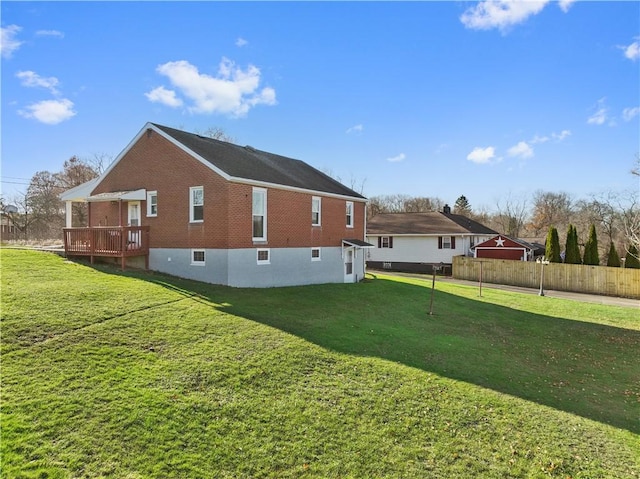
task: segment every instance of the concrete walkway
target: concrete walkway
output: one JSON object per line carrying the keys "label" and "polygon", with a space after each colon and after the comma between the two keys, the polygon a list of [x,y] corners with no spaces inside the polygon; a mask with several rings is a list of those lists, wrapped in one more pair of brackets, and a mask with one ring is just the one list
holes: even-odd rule
{"label": "concrete walkway", "polygon": [[[599,295],[570,292],[544,289],[544,296],[554,298],[568,299],[577,301],[608,305],[637,308],[640,312],[640,300]],[[483,282],[482,289],[496,289],[521,293],[539,295],[539,289],[496,284]],[[378,273],[391,276],[410,277],[432,282],[432,275],[426,274],[408,273],[394,272],[378,270],[369,270],[374,274]],[[478,282],[456,279],[445,276],[436,276],[436,282],[445,282],[464,285],[479,288]],[[640,313],[638,318],[640,321]]]}

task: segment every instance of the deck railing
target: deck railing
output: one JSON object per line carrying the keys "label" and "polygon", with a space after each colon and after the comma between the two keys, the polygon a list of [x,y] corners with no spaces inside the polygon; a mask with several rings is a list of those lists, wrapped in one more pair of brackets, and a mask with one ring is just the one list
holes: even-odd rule
{"label": "deck railing", "polygon": [[149,250],[149,226],[129,226],[125,227],[101,227],[79,228],[63,228],[65,252],[67,256],[90,256],[93,262],[93,257],[117,257],[122,258],[134,256],[148,256]]}

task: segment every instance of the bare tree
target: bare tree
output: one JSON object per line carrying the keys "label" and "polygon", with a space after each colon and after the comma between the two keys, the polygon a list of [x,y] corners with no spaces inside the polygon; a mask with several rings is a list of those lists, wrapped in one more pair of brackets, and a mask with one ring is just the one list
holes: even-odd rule
{"label": "bare tree", "polygon": [[236,144],[237,140],[233,137],[226,133],[226,132],[222,127],[213,126],[208,128],[201,133],[198,129],[193,132],[198,135],[230,143]]}
{"label": "bare tree", "polygon": [[491,218],[495,229],[502,232],[507,235],[516,238],[520,236],[528,217],[528,205],[526,199],[520,199],[512,197],[510,193],[506,198],[497,200],[496,205],[496,214]]}
{"label": "bare tree", "polygon": [[380,213],[415,213],[439,211],[443,208],[444,202],[440,198],[430,197],[414,197],[403,194],[396,194],[392,195],[382,195],[371,197],[369,207],[370,217]]}
{"label": "bare tree", "polygon": [[564,231],[570,222],[573,209],[573,203],[571,198],[568,194],[563,192],[557,193],[538,190],[533,194],[533,210],[531,220],[529,224],[534,235],[540,235],[541,232],[547,231],[551,226],[555,226],[559,231]]}

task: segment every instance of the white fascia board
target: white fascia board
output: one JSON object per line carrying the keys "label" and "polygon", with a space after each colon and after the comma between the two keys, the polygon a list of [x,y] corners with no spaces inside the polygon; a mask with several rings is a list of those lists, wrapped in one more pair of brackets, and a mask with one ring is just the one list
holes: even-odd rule
{"label": "white fascia board", "polygon": [[[94,180],[95,182],[91,191],[97,187],[101,182],[113,169],[126,154],[147,130],[150,129],[156,130],[151,123],[147,123],[138,133],[128,144],[107,167],[103,173],[99,177]],[[90,196],[90,192],[85,196]]]}
{"label": "white fascia board", "polygon": [[202,164],[215,172],[226,180],[231,180],[232,177],[222,170],[218,168],[210,162],[205,159],[187,147],[183,144],[174,139],[174,138],[150,123],[148,123],[145,128],[145,131],[147,128],[154,131],[170,142],[175,146],[191,156]]}
{"label": "white fascia board", "polygon": [[422,233],[413,233],[409,234],[401,233],[367,233],[367,236],[382,236],[405,237],[434,237],[445,236],[462,237],[477,236],[477,234],[469,233],[428,233],[430,234]]}
{"label": "white fascia board", "polygon": [[120,160],[132,147],[147,130],[152,130],[214,172],[226,180],[231,182],[263,187],[308,193],[360,202],[368,202],[367,198],[359,198],[346,195],[342,195],[290,186],[231,176],[214,165],[210,162],[151,123],[149,121],[127,146],[109,166],[105,172],[100,176],[100,180],[106,176]]}
{"label": "white fascia board", "polygon": [[229,181],[235,183],[245,184],[253,186],[258,186],[266,188],[277,189],[289,191],[298,192],[319,196],[329,197],[364,203],[369,201],[365,198],[359,198],[351,196],[338,194],[315,190],[285,185],[271,183],[262,181],[236,177],[228,177]]}
{"label": "white fascia board", "polygon": [[68,201],[81,202],[86,201],[86,199],[91,193],[97,184],[100,177],[98,177],[81,184],[66,191],[60,194],[59,196],[62,201]]}
{"label": "white fascia board", "polygon": [[145,129],[149,128],[158,133],[177,147],[197,160],[205,166],[213,171],[226,180],[234,183],[238,183],[261,187],[300,192],[349,200],[349,201],[368,202],[367,198],[359,198],[346,195],[342,195],[296,187],[272,183],[240,177],[235,177],[228,174],[172,137],[149,123]]}

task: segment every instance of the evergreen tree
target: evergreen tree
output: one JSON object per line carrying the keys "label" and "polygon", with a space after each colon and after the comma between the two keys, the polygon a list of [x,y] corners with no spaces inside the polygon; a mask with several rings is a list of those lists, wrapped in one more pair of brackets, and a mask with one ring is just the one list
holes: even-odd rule
{"label": "evergreen tree", "polygon": [[461,195],[456,201],[454,205],[454,213],[457,214],[468,216],[471,214],[471,206],[469,202],[465,196]]}
{"label": "evergreen tree", "polygon": [[599,262],[598,244],[596,232],[594,224],[591,224],[589,233],[589,237],[585,246],[583,262],[586,265],[599,265],[600,260]]}
{"label": "evergreen tree", "polygon": [[607,266],[614,267],[620,267],[621,263],[620,258],[613,242],[611,242],[610,247],[607,258]]}
{"label": "evergreen tree", "polygon": [[625,268],[631,268],[640,269],[640,262],[638,250],[633,244],[629,248],[625,258]]}
{"label": "evergreen tree", "polygon": [[553,226],[551,226],[548,232],[546,242],[546,247],[545,256],[547,260],[553,263],[561,263],[560,246],[558,234],[557,229]]}
{"label": "evergreen tree", "polygon": [[570,224],[568,228],[566,241],[565,252],[565,257],[564,262],[570,264],[581,264],[582,262],[578,242],[577,230],[574,226]]}

